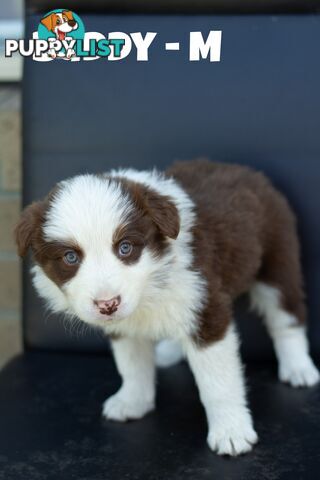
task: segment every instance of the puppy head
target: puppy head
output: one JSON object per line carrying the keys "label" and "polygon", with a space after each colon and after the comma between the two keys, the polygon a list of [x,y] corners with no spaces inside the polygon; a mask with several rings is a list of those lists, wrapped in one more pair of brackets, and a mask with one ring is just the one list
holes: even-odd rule
{"label": "puppy head", "polygon": [[78,28],[78,23],[74,20],[72,11],[67,10],[62,11],[64,12],[58,13],[53,13],[43,18],[40,22],[49,30],[56,34],[57,38],[60,40],[64,40],[67,33]]}
{"label": "puppy head", "polygon": [[171,199],[143,185],[122,178],[102,176],[84,175],[60,183],[45,200],[32,204],[24,210],[16,230],[16,238],[19,255],[24,256],[30,247],[35,261],[34,274],[34,284],[39,294],[47,300],[52,308],[57,311],[63,310],[78,317],[87,323],[105,326],[111,322],[116,322],[131,315],[139,306],[146,305],[152,298],[152,290],[173,260],[172,245],[179,232],[179,215],[176,207]]}

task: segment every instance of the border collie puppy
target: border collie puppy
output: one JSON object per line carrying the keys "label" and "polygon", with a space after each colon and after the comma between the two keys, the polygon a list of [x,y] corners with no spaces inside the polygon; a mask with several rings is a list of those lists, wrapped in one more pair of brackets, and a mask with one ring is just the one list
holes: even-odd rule
{"label": "border collie puppy", "polygon": [[103,415],[108,419],[123,421],[140,418],[155,408],[155,365],[154,342],[165,339],[158,348],[159,363],[165,365],[186,357],[197,383],[208,421],[208,445],[219,454],[235,455],[250,451],[257,438],[248,406],[232,308],[234,300],[246,291],[250,293],[253,308],[264,317],[279,363],[279,379],[296,387],[311,386],[318,382],[319,374],[309,354],[305,325],[305,307],[295,218],[285,199],[262,174],[242,166],[197,161],[176,163],[163,174],[153,171],[120,170],[100,175],[82,175],[60,182],[44,200],[32,204],[24,210],[16,230],[16,238],[19,254],[24,257],[30,247],[34,256],[33,281],[39,295],[45,299],[53,311],[67,313],[102,329],[110,336],[116,363],[123,382],[119,391],[104,402]]}

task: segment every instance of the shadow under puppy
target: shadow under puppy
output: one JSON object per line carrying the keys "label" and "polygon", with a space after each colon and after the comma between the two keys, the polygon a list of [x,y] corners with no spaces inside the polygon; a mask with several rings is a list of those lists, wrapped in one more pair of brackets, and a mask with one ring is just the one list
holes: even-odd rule
{"label": "shadow under puppy", "polygon": [[305,327],[305,308],[295,218],[284,198],[262,174],[241,166],[197,161],[176,163],[163,174],[153,171],[120,170],[100,175],[82,175],[60,182],[44,200],[31,204],[23,212],[15,233],[19,254],[24,257],[30,247],[34,256],[33,282],[40,296],[46,300],[53,311],[64,312],[103,329],[111,337],[116,364],[123,381],[120,390],[104,402],[103,414],[106,418],[121,421],[140,418],[155,407],[155,365],[154,342],[165,339],[158,347],[158,363],[169,364],[185,355],[195,377],[208,420],[208,445],[219,454],[237,455],[249,451],[257,440],[246,398],[242,368],[239,356],[237,333],[233,324],[232,302],[244,292],[250,291],[253,307],[262,315],[273,341],[279,364],[279,378],[295,386],[311,386],[318,382],[319,374],[309,355]]}

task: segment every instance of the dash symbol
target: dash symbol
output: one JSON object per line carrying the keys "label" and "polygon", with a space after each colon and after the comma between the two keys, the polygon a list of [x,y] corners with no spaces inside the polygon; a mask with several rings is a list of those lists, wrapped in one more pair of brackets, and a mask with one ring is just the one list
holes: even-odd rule
{"label": "dash symbol", "polygon": [[180,45],[179,42],[169,42],[165,43],[165,48],[166,50],[177,51],[180,49]]}

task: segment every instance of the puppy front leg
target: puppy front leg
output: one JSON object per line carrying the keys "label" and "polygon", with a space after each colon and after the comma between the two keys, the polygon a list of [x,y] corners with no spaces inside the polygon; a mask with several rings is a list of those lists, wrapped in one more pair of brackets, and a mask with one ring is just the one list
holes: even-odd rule
{"label": "puppy front leg", "polygon": [[242,368],[238,350],[238,340],[234,327],[230,326],[224,338],[206,347],[199,347],[190,340],[187,344],[186,349],[187,357],[198,386],[201,400],[205,408],[208,424],[208,435],[207,440],[210,448],[220,454],[237,455],[250,451],[253,444],[257,442],[258,438],[253,426],[251,415],[247,406]]}
{"label": "puppy front leg", "polygon": [[155,403],[155,376],[154,353],[153,343],[149,340],[126,337],[128,338],[120,338],[112,341],[112,345],[114,356],[118,371],[122,378],[122,385],[118,392],[106,400],[103,405],[103,416],[112,420],[123,421],[140,418],[150,411],[154,409]]}

